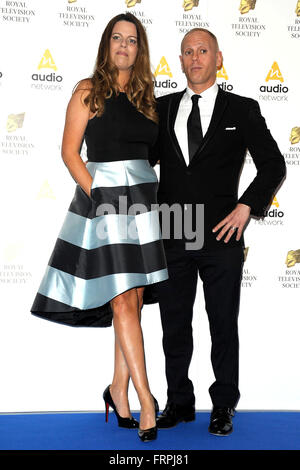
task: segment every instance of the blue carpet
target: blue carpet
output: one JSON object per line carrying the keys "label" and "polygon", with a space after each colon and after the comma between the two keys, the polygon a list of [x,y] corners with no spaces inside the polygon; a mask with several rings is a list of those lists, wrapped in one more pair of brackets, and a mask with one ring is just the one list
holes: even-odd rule
{"label": "blue carpet", "polygon": [[[300,450],[300,412],[248,412],[238,411],[233,419],[234,431],[231,435],[224,437],[213,436],[208,433],[209,412],[197,412],[196,421],[189,423],[181,423],[177,426],[168,430],[159,430],[157,440],[149,443],[143,443],[139,440],[136,430],[128,430],[117,427],[114,414],[110,413],[109,422],[105,424],[104,413],[69,413],[19,414],[0,414],[0,450],[146,450]],[[139,414],[133,414],[137,419]]]}

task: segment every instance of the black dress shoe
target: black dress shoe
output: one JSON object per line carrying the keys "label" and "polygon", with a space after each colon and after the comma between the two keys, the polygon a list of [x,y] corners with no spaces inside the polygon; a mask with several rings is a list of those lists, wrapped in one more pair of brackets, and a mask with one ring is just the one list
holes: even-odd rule
{"label": "black dress shoe", "polygon": [[156,439],[157,437],[157,426],[154,427],[149,429],[143,430],[139,429],[138,431],[138,435],[140,439],[144,442],[148,442]]}
{"label": "black dress shoe", "polygon": [[108,386],[103,393],[103,398],[105,403],[106,411],[105,417],[105,421],[108,422],[109,410],[109,406],[113,409],[117,418],[119,428],[120,427],[121,427],[129,429],[135,429],[139,427],[139,422],[132,417],[121,417],[119,414],[111,396],[110,390],[110,386]]}
{"label": "black dress shoe", "polygon": [[234,409],[232,408],[220,407],[214,406],[211,413],[210,424],[208,429],[210,433],[219,436],[224,436],[229,435],[233,431],[232,418],[234,415]]}
{"label": "black dress shoe", "polygon": [[[157,437],[157,425],[156,425],[153,427],[148,429],[142,430],[139,427],[138,431],[138,435],[141,440],[141,441],[146,442],[152,441],[156,439]],[[155,419],[159,410],[159,406],[157,401],[156,398],[152,395],[154,403],[155,411]]]}
{"label": "black dress shoe", "polygon": [[195,421],[195,409],[193,405],[189,406],[177,405],[171,402],[168,402],[164,410],[161,415],[157,419],[157,427],[161,429],[171,428],[177,425],[178,423],[183,421],[186,422]]}

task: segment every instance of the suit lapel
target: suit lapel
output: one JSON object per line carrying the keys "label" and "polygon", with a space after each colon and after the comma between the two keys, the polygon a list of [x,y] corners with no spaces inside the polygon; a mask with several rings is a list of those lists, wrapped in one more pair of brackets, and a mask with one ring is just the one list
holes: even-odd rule
{"label": "suit lapel", "polygon": [[228,100],[226,94],[220,87],[217,95],[213,112],[209,126],[207,131],[203,139],[202,144],[193,158],[189,166],[193,166],[198,159],[201,158],[201,154],[203,150],[207,144],[214,135],[217,129],[219,123],[228,104]]}
{"label": "suit lapel", "polygon": [[181,161],[186,167],[186,162],[176,136],[174,128],[177,114],[180,102],[185,92],[185,89],[181,92],[173,95],[172,94],[169,102],[167,119],[168,131],[171,138],[171,141],[176,154]]}

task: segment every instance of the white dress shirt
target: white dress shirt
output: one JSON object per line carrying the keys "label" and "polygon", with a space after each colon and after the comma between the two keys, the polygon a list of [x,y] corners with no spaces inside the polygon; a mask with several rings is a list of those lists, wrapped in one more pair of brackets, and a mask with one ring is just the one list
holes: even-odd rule
{"label": "white dress shirt", "polygon": [[[187,165],[189,165],[188,136],[187,133],[187,121],[192,108],[192,102],[191,98],[195,93],[188,86],[180,102],[176,119],[174,128],[177,139],[180,146]],[[212,86],[201,93],[201,97],[198,101],[202,130],[204,136],[209,126],[213,111],[218,90],[218,86],[216,81]]]}

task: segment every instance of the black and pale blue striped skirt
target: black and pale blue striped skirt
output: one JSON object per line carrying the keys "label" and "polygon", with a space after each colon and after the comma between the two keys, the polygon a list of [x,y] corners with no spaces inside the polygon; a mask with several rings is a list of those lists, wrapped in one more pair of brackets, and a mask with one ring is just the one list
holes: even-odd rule
{"label": "black and pale blue striped skirt", "polygon": [[[109,301],[114,297],[134,287],[151,286],[168,278],[166,262],[160,230],[156,195],[158,182],[155,172],[147,160],[136,159],[110,162],[87,162],[87,168],[93,179],[90,199],[78,184],[76,190],[31,310],[32,313],[46,319],[74,326],[110,326],[112,322],[112,312]],[[151,295],[149,300],[145,299],[145,303],[153,302]]]}

